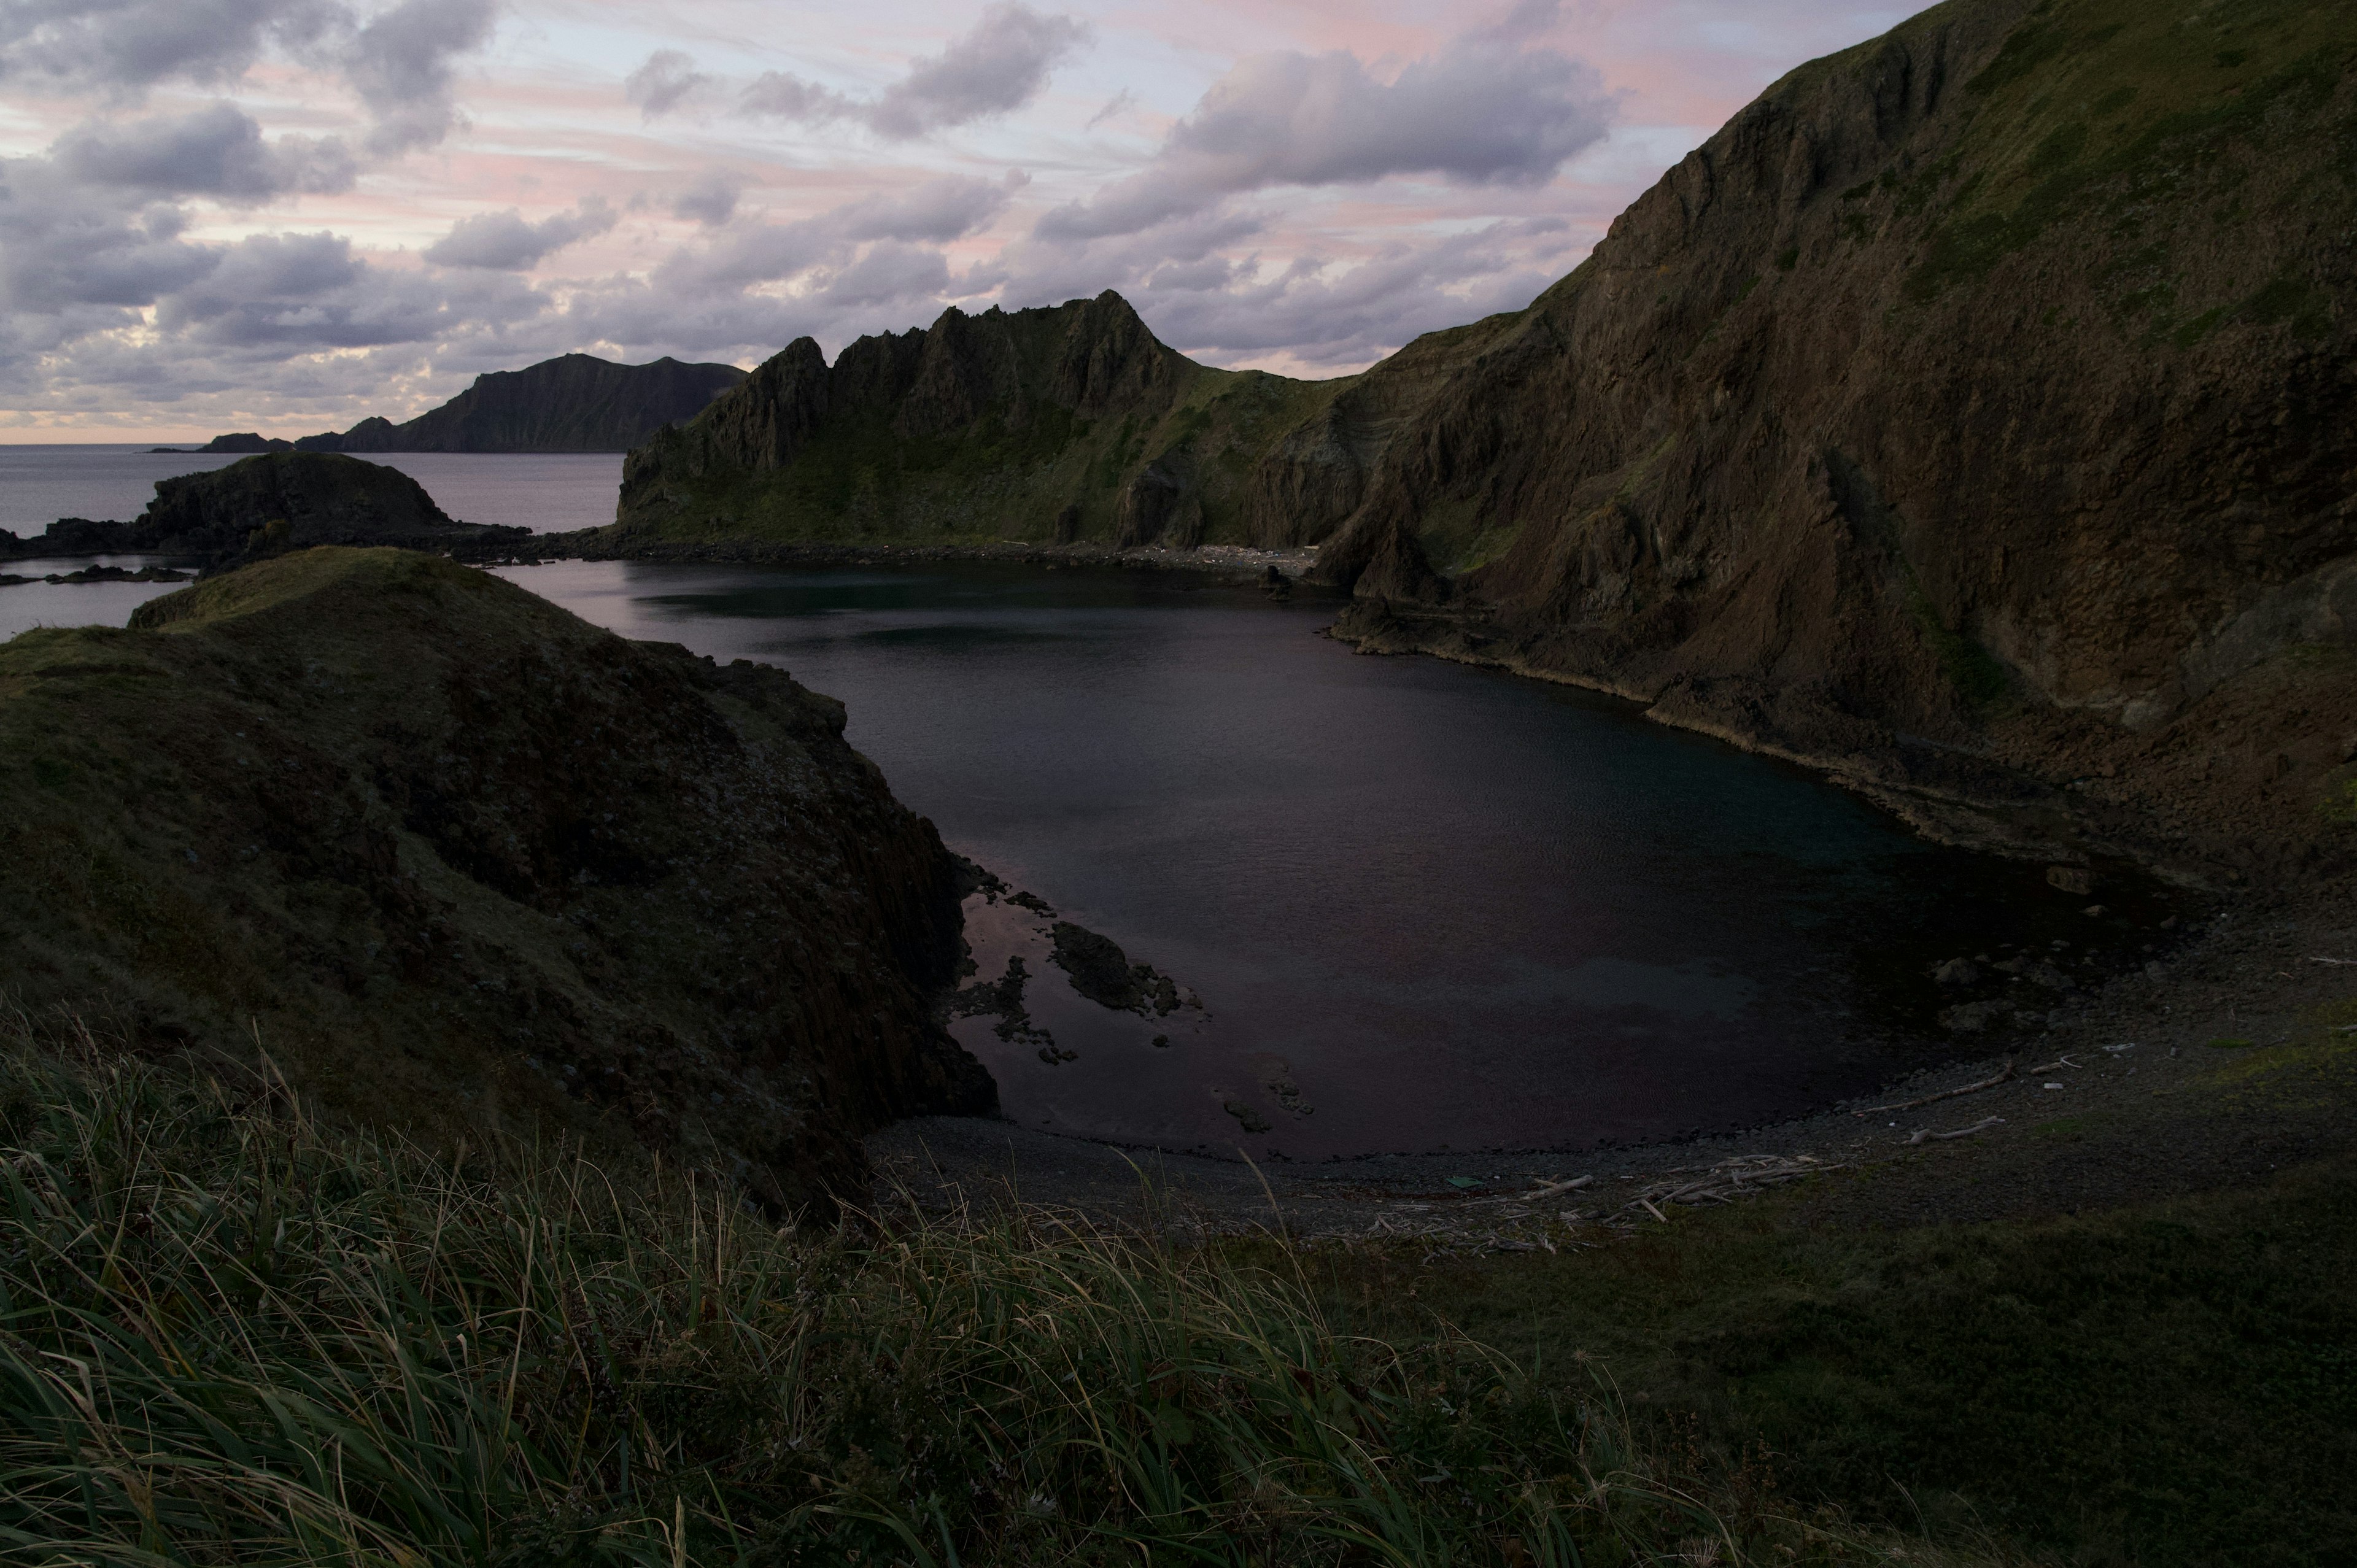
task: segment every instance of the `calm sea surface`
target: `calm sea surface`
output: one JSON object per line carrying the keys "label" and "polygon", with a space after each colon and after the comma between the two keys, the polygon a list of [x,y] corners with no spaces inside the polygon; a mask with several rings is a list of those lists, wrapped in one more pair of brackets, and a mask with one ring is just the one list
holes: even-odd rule
{"label": "calm sea surface", "polygon": [[[560,532],[612,521],[621,467],[621,454],[487,455],[420,453],[372,455],[364,460],[387,464],[420,480],[446,512],[464,521],[525,526],[539,532]],[[240,460],[239,455],[154,454],[145,446],[92,445],[0,446],[0,529],[30,538],[61,517],[129,521],[145,510],[159,479],[217,468]],[[169,585],[101,584],[0,589],[0,640],[34,625],[123,624],[137,603],[169,590]],[[89,565],[90,557],[65,562],[0,563],[0,573],[37,577]],[[141,559],[107,557],[110,563],[136,568]]]}
{"label": "calm sea surface", "polygon": [[1079,1000],[1047,964],[1028,911],[975,909],[985,980],[1028,952],[1031,1009],[1060,1060],[974,1018],[956,1028],[996,1076],[1008,1114],[1043,1128],[1171,1147],[1308,1158],[1371,1151],[1542,1147],[1744,1125],[1861,1090],[1924,1057],[1935,961],[2031,941],[2072,964],[2094,925],[2029,868],[1939,849],[1803,772],[1650,722],[1610,699],[1428,660],[1365,658],[1316,634],[1332,610],[1137,575],[988,565],[827,572],[565,562],[501,574],[620,634],[775,663],[849,705],[849,736],[952,846],[1199,993],[1204,1009],[1144,1021]]}
{"label": "calm sea surface", "polygon": [[[1075,996],[1044,959],[1046,918],[1005,905],[971,911],[985,979],[1026,955],[1032,1018],[1055,1042],[1002,1038],[985,1017],[955,1026],[997,1077],[1007,1114],[1039,1127],[1137,1143],[1296,1158],[1377,1151],[1572,1146],[1751,1123],[1856,1092],[1947,1048],[1920,1045],[1941,1000],[1926,972],[1936,960],[2022,945],[2072,965],[2095,928],[2040,872],[1928,846],[1861,802],[1794,769],[1644,721],[1620,703],[1428,660],[1362,658],[1317,635],[1331,609],[1139,575],[981,566],[824,572],[565,562],[501,574],[620,634],[771,662],[849,704],[849,736],[952,846],[1168,975],[1203,1004],[1160,1019],[1113,1013]],[[575,526],[555,475],[613,489],[619,459],[445,458],[452,476],[420,475],[448,511],[477,521]],[[22,484],[55,499],[146,482],[122,454],[76,463],[0,449],[0,497],[23,533]],[[121,622],[148,585],[0,587],[0,637],[32,623]],[[128,516],[128,505],[45,499],[32,512]]]}

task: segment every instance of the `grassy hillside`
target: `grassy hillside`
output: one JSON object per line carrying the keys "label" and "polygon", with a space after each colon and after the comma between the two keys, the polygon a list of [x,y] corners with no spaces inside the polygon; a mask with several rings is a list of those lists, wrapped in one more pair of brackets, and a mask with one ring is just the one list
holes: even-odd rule
{"label": "grassy hillside", "polygon": [[564,1146],[493,1144],[454,1162],[320,1127],[262,1081],[205,1082],[99,1052],[63,1061],[18,1023],[0,1065],[0,1554],[26,1563],[640,1564],[1305,1564],[1860,1563],[1902,1560],[1782,1511],[1781,1499],[1636,1447],[1607,1390],[1589,1380],[1558,1391],[1461,1338],[1401,1351],[1330,1328],[1293,1272],[1071,1230],[1043,1216],[802,1238],[751,1218],[724,1187],[585,1162]]}
{"label": "grassy hillside", "polygon": [[988,1079],[931,1022],[927,996],[955,960],[955,867],[930,826],[893,801],[872,767],[841,740],[842,707],[760,666],[716,667],[676,648],[627,643],[489,574],[408,552],[321,549],[222,575],[144,606],[129,628],[34,629],[0,646],[0,988],[35,1007],[70,1003],[152,1049],[190,1047],[240,1061],[266,1051],[295,1083],[339,1113],[398,1125],[447,1144],[491,1128],[544,1125],[728,1170],[780,1211],[860,1180],[856,1133],[915,1105],[990,1104]]}

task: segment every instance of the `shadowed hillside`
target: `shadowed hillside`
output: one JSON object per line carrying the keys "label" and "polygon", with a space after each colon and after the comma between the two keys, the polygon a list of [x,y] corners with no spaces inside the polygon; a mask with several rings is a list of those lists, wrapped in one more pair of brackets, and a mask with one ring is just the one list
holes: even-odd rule
{"label": "shadowed hillside", "polygon": [[251,1056],[258,1042],[305,1089],[341,1112],[451,1137],[480,1124],[573,1128],[733,1173],[774,1208],[817,1203],[863,1169],[855,1135],[899,1112],[988,1107],[989,1079],[931,1023],[927,993],[949,979],[959,932],[953,865],[930,825],[893,801],[875,768],[842,741],[843,707],[764,666],[716,667],[673,646],[627,643],[497,578],[432,557],[392,551],[313,550],[221,576],[141,607],[130,629],[32,630],[0,648],[0,984],[26,1002],[99,1007],[135,1039]]}

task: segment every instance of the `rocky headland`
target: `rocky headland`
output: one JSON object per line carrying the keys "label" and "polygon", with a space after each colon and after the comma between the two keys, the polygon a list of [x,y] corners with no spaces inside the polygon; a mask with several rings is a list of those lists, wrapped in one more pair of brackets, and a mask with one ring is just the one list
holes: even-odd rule
{"label": "rocky headland", "polygon": [[617,639],[493,576],[428,555],[322,548],[229,572],[140,607],[130,628],[28,631],[0,650],[0,988],[34,1013],[64,1006],[146,1049],[270,1058],[296,1086],[335,1112],[450,1141],[492,1127],[570,1132],[724,1171],[777,1212],[819,1206],[864,1177],[857,1135],[899,1114],[990,1110],[996,1089],[933,1020],[931,994],[953,978],[959,934],[957,868],[930,825],[894,802],[876,769],[842,740],[843,708],[771,669]]}
{"label": "rocky headland", "polygon": [[591,554],[636,555],[675,546],[854,546],[1025,543],[1188,547],[1258,542],[1267,501],[1253,486],[1256,465],[1344,382],[1312,383],[1200,366],[1157,341],[1127,302],[1110,291],[1094,298],[1023,311],[946,312],[929,328],[859,338],[828,366],[814,340],[798,339],[686,424],[661,431],[628,456],[615,525],[579,536],[579,547]]}
{"label": "rocky headland", "polygon": [[1875,41],[1803,67],[1770,88],[1624,213],[1589,259],[1526,309],[1423,338],[1360,376],[1316,384],[1213,371],[1161,346],[1117,295],[1016,313],[946,314],[927,331],[860,339],[832,366],[802,340],[699,415],[630,454],[617,524],[576,538],[586,554],[745,556],[803,548],[1318,546],[1315,576],[1355,599],[1336,630],[1369,651],[1437,653],[1621,693],[1663,719],[1824,768],[1942,838],[2069,863],[2134,859],[2197,883],[2347,871],[2357,770],[2357,638],[2343,604],[2357,568],[2357,378],[2349,302],[2357,251],[2357,27],[2343,11],[2269,0],[2224,11],[2181,0],[1949,0]]}
{"label": "rocky headland", "polygon": [[330,454],[283,452],[260,455],[215,470],[163,479],[146,510],[130,522],[64,518],[28,540],[0,531],[0,559],[109,553],[157,553],[218,569],[317,545],[393,546],[477,557],[510,554],[532,537],[527,528],[460,522],[447,516],[414,478],[383,465]]}

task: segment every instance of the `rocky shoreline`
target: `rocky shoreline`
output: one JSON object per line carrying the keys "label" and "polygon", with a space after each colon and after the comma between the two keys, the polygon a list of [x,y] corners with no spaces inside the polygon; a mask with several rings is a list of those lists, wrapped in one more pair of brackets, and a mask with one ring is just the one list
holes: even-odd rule
{"label": "rocky shoreline", "polygon": [[2341,899],[2314,894],[2238,899],[2213,911],[2165,961],[2121,974],[2055,1011],[2052,1025],[2000,1056],[1964,1051],[1948,1065],[1896,1079],[1873,1095],[1733,1135],[1577,1150],[1380,1155],[1308,1165],[1177,1155],[1040,1133],[999,1120],[930,1117],[897,1122],[866,1139],[880,1211],[1022,1201],[1119,1227],[1147,1224],[1199,1237],[1279,1230],[1297,1243],[1412,1247],[1430,1255],[1583,1246],[1677,1220],[1680,1210],[1777,1197],[1859,1225],[1956,1222],[2064,1213],[2261,1180],[2276,1169],[2346,1147],[2347,1115],[2357,1107],[2357,926]]}

